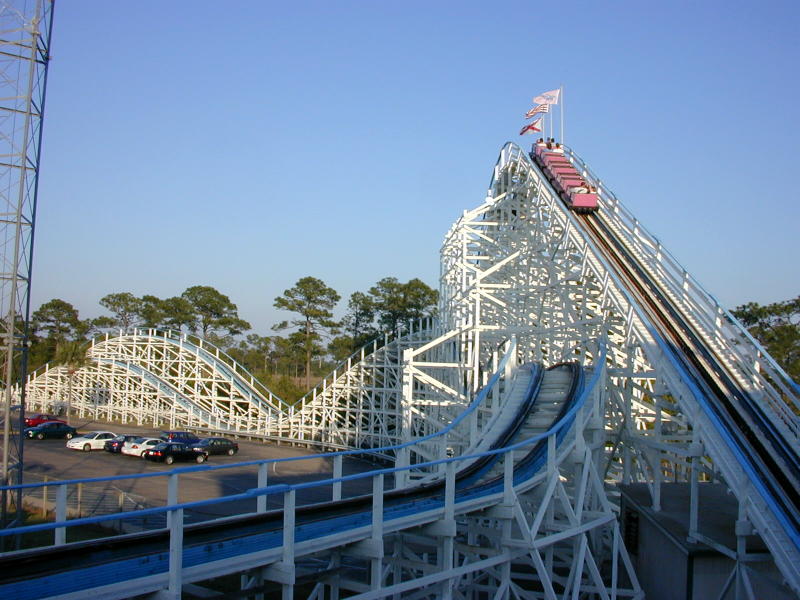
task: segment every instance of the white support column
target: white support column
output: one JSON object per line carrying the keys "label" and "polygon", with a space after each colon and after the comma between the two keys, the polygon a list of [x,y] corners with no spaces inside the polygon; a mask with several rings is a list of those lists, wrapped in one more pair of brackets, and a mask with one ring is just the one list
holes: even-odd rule
{"label": "white support column", "polygon": [[[268,471],[269,463],[262,463],[258,465],[257,487],[262,489],[268,487]],[[268,496],[264,494],[258,496],[256,503],[257,503],[256,510],[257,513],[263,513],[267,511],[268,503]]]}
{"label": "white support column", "polygon": [[[55,520],[59,523],[66,522],[67,518],[67,484],[59,484],[56,489],[56,511]],[[55,529],[55,545],[62,545],[66,543],[66,527],[60,527]]]}
{"label": "white support column", "polygon": [[[455,534],[456,529],[455,522],[455,469],[456,465],[453,461],[446,465],[445,492],[445,505],[443,525],[448,528],[452,527],[452,533]],[[443,572],[448,572],[452,570],[454,566],[454,535],[447,535],[451,532],[447,531],[442,535],[441,544],[441,567]],[[442,600],[451,600],[453,597],[453,579],[448,579],[443,583],[442,596]]]}
{"label": "white support column", "polygon": [[373,476],[372,528],[371,535],[371,542],[374,550],[374,554],[370,562],[370,590],[379,590],[382,586],[382,563],[384,554],[383,547],[384,476],[382,473]]}
{"label": "white support column", "polygon": [[[402,355],[402,393],[399,404],[401,429],[400,437],[400,441],[404,443],[411,440],[412,435],[412,422],[411,407],[413,404],[413,374],[411,371],[411,366],[413,358],[413,350],[409,348],[403,350]],[[408,448],[403,448],[397,453],[395,467],[405,467],[409,465],[410,458]],[[395,478],[396,483],[395,487],[400,488],[405,487],[408,479],[408,472],[404,470],[396,473]]]}
{"label": "white support column", "polygon": [[[179,475],[174,472],[169,475],[168,479],[167,502],[167,506],[172,506],[178,504],[179,500]],[[167,527],[171,526],[170,520],[174,514],[170,510],[167,514]]]}
{"label": "white support column", "polygon": [[651,460],[651,467],[653,471],[653,480],[652,509],[656,512],[660,512],[661,508],[661,483],[663,478],[662,476],[660,460],[660,451],[656,450],[649,450],[648,454]]}
{"label": "white support column", "polygon": [[169,511],[170,548],[169,549],[169,577],[168,598],[171,600],[181,600],[182,584],[183,532],[183,522],[184,512],[182,508]]}
{"label": "white support column", "polygon": [[[342,477],[342,454],[336,454],[333,459],[333,478],[338,479]],[[340,500],[342,497],[342,481],[337,481],[333,483],[332,490],[332,499],[334,502]]]}
{"label": "white support column", "polygon": [[294,556],[296,505],[296,494],[295,490],[290,490],[284,493],[284,518],[283,537],[282,560],[284,571],[288,574],[290,574],[289,581],[282,582],[282,600],[293,600],[294,594],[294,583],[295,573]]}
{"label": "white support column", "polygon": [[290,489],[283,493],[283,535],[281,551],[281,560],[266,567],[261,572],[264,579],[277,582],[282,584],[282,600],[292,600],[294,595],[294,586],[296,578],[295,567],[295,535],[296,513],[296,490]]}

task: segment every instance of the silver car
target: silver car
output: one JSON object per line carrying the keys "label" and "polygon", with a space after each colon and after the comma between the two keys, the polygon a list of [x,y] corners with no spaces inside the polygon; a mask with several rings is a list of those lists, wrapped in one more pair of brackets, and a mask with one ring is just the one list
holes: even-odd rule
{"label": "silver car", "polygon": [[113,439],[117,435],[113,432],[107,431],[93,431],[71,439],[65,444],[68,449],[80,450],[88,452],[92,450],[103,450],[106,441]]}
{"label": "silver car", "polygon": [[121,448],[121,453],[125,455],[134,456],[144,458],[144,453],[149,449],[163,441],[162,439],[147,437],[137,437],[124,443]]}

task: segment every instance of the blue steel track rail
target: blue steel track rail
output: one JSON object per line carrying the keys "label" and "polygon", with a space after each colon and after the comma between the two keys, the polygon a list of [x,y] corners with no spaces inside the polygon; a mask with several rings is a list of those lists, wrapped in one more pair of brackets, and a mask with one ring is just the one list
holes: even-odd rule
{"label": "blue steel track rail", "polygon": [[[134,579],[164,572],[168,565],[169,533],[160,531],[115,539],[46,549],[0,560],[3,574],[13,572],[15,581],[0,582],[0,595],[22,599],[43,597],[34,590],[59,589],[62,593],[81,590],[79,582],[95,587],[117,582],[122,571]],[[216,561],[252,551],[282,545],[282,511],[225,519],[223,524],[211,522],[187,526],[184,531],[183,564],[188,567],[208,561]],[[496,493],[503,489],[503,477],[480,481],[503,453],[539,440],[527,454],[515,464],[514,484],[525,481],[540,469],[545,459],[546,445],[545,434],[533,439],[512,444],[525,419],[517,417],[495,442],[490,450],[474,456],[448,460],[450,462],[474,457],[478,459],[457,474],[456,502],[464,502]],[[372,496],[362,496],[341,501],[300,507],[296,510],[298,522],[294,537],[297,543],[327,535],[334,531],[347,531],[370,525]],[[384,519],[387,523],[405,516],[440,508],[444,501],[444,481],[384,493]],[[559,443],[573,421],[583,383],[582,370],[576,363],[553,366],[571,368],[573,376],[568,396],[554,422],[561,425],[556,436]],[[538,394],[541,378],[535,369],[517,416],[529,413]],[[85,568],[75,557],[85,551],[96,556],[97,564]],[[115,557],[114,545],[122,549],[123,558]],[[296,486],[272,486],[278,488],[314,486],[320,482]],[[24,570],[32,568],[40,573],[23,575]]]}

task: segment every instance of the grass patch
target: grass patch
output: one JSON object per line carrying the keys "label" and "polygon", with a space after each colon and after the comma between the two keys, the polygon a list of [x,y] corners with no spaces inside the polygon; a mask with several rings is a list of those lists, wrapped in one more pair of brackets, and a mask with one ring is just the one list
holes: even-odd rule
{"label": "grass patch", "polygon": [[[54,545],[55,533],[54,529],[47,531],[39,531],[1,538],[3,545],[1,551],[8,551],[30,549]],[[120,534],[113,529],[96,525],[66,527],[66,539],[67,543],[93,540]],[[23,526],[28,526],[53,522],[55,518],[54,512],[48,511],[47,515],[42,515],[41,510],[24,509],[24,517]]]}

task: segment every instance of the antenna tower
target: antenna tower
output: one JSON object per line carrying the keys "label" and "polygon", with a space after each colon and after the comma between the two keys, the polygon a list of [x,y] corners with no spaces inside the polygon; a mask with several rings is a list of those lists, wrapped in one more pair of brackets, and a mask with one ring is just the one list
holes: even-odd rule
{"label": "antenna tower", "polygon": [[[24,388],[28,354],[28,328],[34,233],[46,82],[49,59],[54,0],[0,0],[0,390],[4,396],[0,419],[3,428],[1,486],[22,483],[23,465],[23,439],[22,435],[25,398]],[[3,489],[1,527],[14,526],[21,516],[21,491],[14,497]]]}

